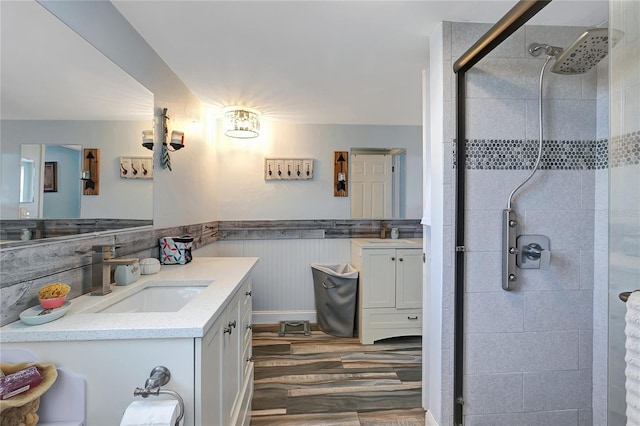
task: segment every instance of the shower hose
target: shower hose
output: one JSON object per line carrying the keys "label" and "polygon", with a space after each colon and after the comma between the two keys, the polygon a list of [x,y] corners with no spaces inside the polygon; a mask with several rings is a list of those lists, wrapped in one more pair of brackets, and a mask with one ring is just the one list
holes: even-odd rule
{"label": "shower hose", "polygon": [[530,180],[536,172],[539,166],[541,160],[543,148],[543,111],[542,102],[543,82],[544,72],[547,65],[554,56],[548,55],[540,72],[539,81],[538,111],[539,117],[539,134],[538,155],[532,170],[528,177],[512,190],[508,198],[507,209],[511,209],[512,199],[516,192]]}

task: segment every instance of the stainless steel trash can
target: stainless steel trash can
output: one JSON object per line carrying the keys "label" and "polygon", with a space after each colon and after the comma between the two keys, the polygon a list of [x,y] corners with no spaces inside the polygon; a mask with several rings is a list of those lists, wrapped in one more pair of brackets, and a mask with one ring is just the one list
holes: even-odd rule
{"label": "stainless steel trash can", "polygon": [[318,329],[328,334],[339,337],[353,337],[356,309],[358,278],[358,271],[349,264],[337,264],[331,265],[311,264],[313,277]]}

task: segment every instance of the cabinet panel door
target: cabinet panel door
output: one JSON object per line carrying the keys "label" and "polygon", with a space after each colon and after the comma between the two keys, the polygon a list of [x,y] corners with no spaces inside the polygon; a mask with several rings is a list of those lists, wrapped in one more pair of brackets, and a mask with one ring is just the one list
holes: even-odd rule
{"label": "cabinet panel door", "polygon": [[422,271],[423,267],[422,256],[422,250],[416,249],[397,249],[397,260],[396,269],[397,273],[396,286],[396,309],[418,308],[422,307]]}
{"label": "cabinet panel door", "polygon": [[226,325],[226,318],[224,312],[200,341],[201,345],[200,372],[196,374],[196,389],[200,389],[200,395],[196,390],[196,405],[200,404],[199,409],[196,409],[196,424],[206,425],[218,425],[226,423],[223,415],[226,411],[224,404],[224,394],[225,390],[224,385],[224,345],[224,329]]}
{"label": "cabinet panel door", "polygon": [[395,286],[396,272],[396,249],[368,249],[363,251],[363,279],[360,279],[360,290],[363,296],[363,308],[371,308],[394,307],[396,294]]}
{"label": "cabinet panel door", "polygon": [[240,379],[242,375],[241,370],[240,358],[242,354],[242,345],[244,334],[240,329],[241,325],[240,310],[240,302],[239,293],[237,293],[232,300],[227,309],[227,328],[229,332],[224,334],[224,390],[225,406],[227,418],[222,424],[229,425],[234,424],[234,419],[237,414],[241,385]]}

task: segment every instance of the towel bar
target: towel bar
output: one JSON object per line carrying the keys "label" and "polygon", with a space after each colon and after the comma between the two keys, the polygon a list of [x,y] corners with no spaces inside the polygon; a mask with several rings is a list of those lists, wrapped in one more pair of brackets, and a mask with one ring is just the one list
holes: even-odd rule
{"label": "towel bar", "polygon": [[640,291],[640,290],[633,290],[635,291],[627,292],[623,292],[619,294],[619,299],[624,302],[626,303],[630,295],[634,292]]}

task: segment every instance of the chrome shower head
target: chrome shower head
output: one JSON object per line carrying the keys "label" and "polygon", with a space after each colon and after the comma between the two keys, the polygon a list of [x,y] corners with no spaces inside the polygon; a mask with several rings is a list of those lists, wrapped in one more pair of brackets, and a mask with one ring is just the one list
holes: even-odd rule
{"label": "chrome shower head", "polygon": [[594,28],[586,31],[558,55],[555,55],[555,62],[550,71],[560,74],[581,74],[585,73],[600,62],[608,54],[609,46],[613,47],[623,36],[623,32],[616,30],[612,30],[610,38],[608,28]]}

